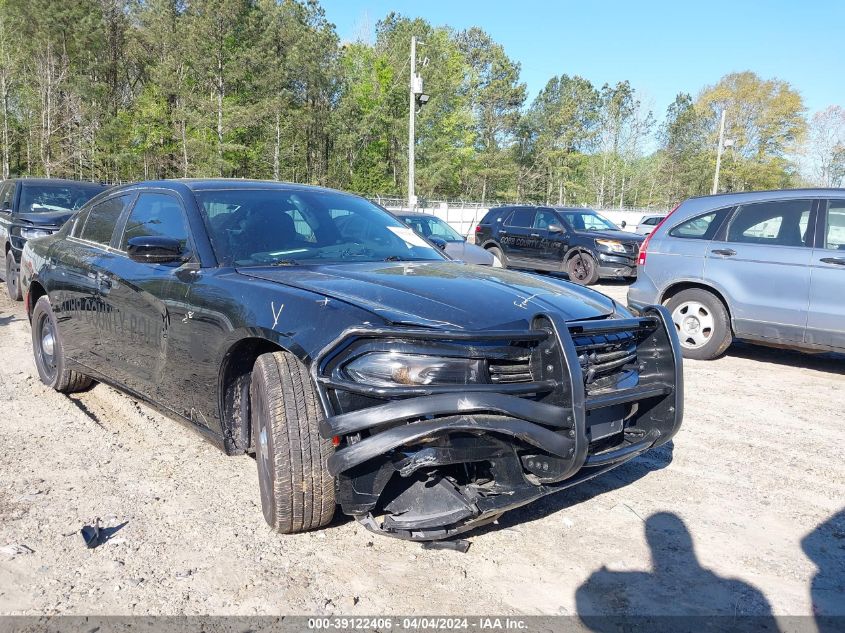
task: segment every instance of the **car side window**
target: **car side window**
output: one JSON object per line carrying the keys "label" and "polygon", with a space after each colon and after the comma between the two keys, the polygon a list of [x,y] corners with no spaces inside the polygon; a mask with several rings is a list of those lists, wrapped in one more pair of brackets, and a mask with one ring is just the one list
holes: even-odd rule
{"label": "car side window", "polygon": [[108,246],[111,241],[115,226],[122,213],[131,200],[132,195],[124,195],[111,198],[91,207],[79,234],[80,239]]}
{"label": "car side window", "polygon": [[536,228],[546,230],[548,229],[549,225],[559,223],[555,213],[548,211],[540,210],[536,212],[533,227]]}
{"label": "car side window", "polygon": [[825,229],[824,248],[834,250],[845,251],[845,201],[841,200],[832,200],[829,205],[827,217],[827,223]]}
{"label": "car side window", "polygon": [[668,236],[687,239],[695,239],[712,240],[731,208],[726,208],[697,216],[681,223],[670,230]]}
{"label": "car side window", "polygon": [[0,211],[6,211],[12,209],[15,187],[15,183],[12,181],[6,181],[0,188]]}
{"label": "car side window", "polygon": [[523,228],[528,228],[532,227],[534,221],[535,213],[534,209],[516,209],[506,221],[506,225],[509,226]]}
{"label": "car side window", "polygon": [[799,199],[742,205],[735,214],[728,229],[727,242],[798,247],[809,246],[808,237],[808,229],[813,201],[808,199]]}
{"label": "car side window", "polygon": [[128,218],[121,243],[120,250],[126,250],[130,239],[138,237],[166,237],[179,240],[182,248],[186,248],[188,237],[188,232],[183,209],[178,199],[171,195],[159,193],[141,193]]}

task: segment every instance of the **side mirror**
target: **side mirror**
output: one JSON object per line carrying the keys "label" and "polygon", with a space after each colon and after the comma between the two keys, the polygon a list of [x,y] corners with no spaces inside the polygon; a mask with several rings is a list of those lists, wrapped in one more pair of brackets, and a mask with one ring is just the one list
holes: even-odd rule
{"label": "side mirror", "polygon": [[623,221],[620,224],[620,228],[624,229],[627,225],[627,222],[625,220],[621,220]]}
{"label": "side mirror", "polygon": [[564,231],[563,227],[561,225],[557,224],[549,224],[547,228],[550,234],[551,233],[563,233]]}
{"label": "side mirror", "polygon": [[434,236],[428,238],[430,242],[436,246],[439,250],[445,250],[447,245],[447,241],[442,238]]}
{"label": "side mirror", "polygon": [[129,239],[127,253],[131,260],[141,263],[168,263],[184,261],[185,257],[180,241],[174,238],[154,236],[142,236]]}

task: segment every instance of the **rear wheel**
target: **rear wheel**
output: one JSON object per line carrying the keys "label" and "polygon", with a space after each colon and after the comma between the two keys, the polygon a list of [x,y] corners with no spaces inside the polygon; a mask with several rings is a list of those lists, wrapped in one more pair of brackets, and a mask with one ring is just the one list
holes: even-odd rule
{"label": "rear wheel", "polygon": [[20,283],[19,268],[11,251],[8,251],[6,255],[5,270],[5,280],[8,296],[14,301],[19,301],[22,299],[20,287]]}
{"label": "rear wheel", "polygon": [[36,366],[41,380],[45,384],[62,393],[70,393],[86,389],[91,385],[92,379],[85,375],[73,370],[67,369],[63,348],[62,338],[58,328],[56,320],[47,296],[43,296],[38,299],[33,310],[31,335]]}
{"label": "rear wheel", "polygon": [[507,268],[507,263],[504,255],[500,248],[495,246],[491,246],[486,249],[494,258],[494,267]]}
{"label": "rear wheel", "polygon": [[326,469],[326,461],[333,451],[331,440],[324,439],[319,434],[318,425],[323,416],[321,406],[307,370],[293,355],[282,351],[263,355],[258,358],[253,369],[250,390],[250,417],[258,470],[262,509],[265,519],[270,526],[281,533],[294,533],[322,527],[331,522],[335,509],[335,482]]}
{"label": "rear wheel", "polygon": [[599,280],[598,265],[596,261],[590,254],[579,251],[567,260],[566,269],[570,280],[581,285],[593,285]]}
{"label": "rear wheel", "polygon": [[689,289],[678,293],[666,302],[681,343],[683,356],[691,359],[708,360],[718,357],[728,348],[732,340],[729,316],[725,307],[721,300],[713,294],[703,289]]}

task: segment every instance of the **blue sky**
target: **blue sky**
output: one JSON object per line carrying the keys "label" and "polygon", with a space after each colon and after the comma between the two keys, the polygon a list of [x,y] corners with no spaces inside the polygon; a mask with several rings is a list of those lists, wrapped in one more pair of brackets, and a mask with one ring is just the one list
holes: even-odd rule
{"label": "blue sky", "polygon": [[800,91],[810,114],[831,105],[845,105],[845,0],[787,1],[714,0],[709,2],[610,0],[599,1],[506,0],[320,0],[342,39],[353,39],[367,24],[372,30],[376,22],[392,10],[411,17],[419,16],[436,25],[448,25],[458,30],[479,25],[504,47],[509,56],[522,64],[522,76],[532,99],[553,74],[579,74],[598,85],[629,79],[643,102],[661,121],[667,107],[678,92],[690,92],[694,98],[700,89],[732,71],[752,70],[763,77],[784,79]]}

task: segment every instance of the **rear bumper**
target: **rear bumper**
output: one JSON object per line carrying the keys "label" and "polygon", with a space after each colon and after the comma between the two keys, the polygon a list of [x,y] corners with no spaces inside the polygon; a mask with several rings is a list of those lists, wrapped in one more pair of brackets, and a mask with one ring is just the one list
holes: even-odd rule
{"label": "rear bumper", "polygon": [[[321,435],[338,439],[340,446],[327,462],[328,470],[338,478],[339,501],[345,513],[354,515],[370,529],[405,539],[424,540],[446,538],[495,520],[502,513],[601,474],[672,438],[681,424],[683,384],[679,345],[664,307],[645,307],[640,318],[566,322],[553,315],[535,315],[532,330],[521,332],[445,332],[395,328],[351,330],[317,357],[311,368],[328,416],[320,424]],[[338,369],[349,355],[374,344],[384,346],[387,341],[397,346],[429,344],[488,345],[498,353],[509,353],[507,345],[530,350],[532,382],[387,389],[348,384]],[[341,412],[350,391],[373,405]],[[629,346],[623,351],[603,352],[607,345]],[[606,368],[622,362],[617,374],[606,374]]]}

